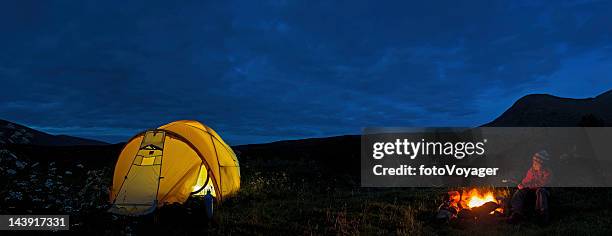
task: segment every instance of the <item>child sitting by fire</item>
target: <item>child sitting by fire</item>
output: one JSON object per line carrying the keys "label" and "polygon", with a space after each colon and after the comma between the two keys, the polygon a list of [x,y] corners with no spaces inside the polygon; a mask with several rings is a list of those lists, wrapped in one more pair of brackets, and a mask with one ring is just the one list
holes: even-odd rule
{"label": "child sitting by fire", "polygon": [[[518,189],[514,194],[510,202],[512,211],[509,221],[511,223],[518,223],[523,219],[529,206],[535,204],[535,212],[539,216],[543,223],[548,223],[549,217],[548,198],[550,194],[546,188],[550,183],[552,176],[552,172],[548,167],[548,163],[550,160],[550,156],[547,151],[543,150],[533,154],[531,167],[527,172],[524,178],[518,185]],[[534,204],[533,201],[535,197],[535,202]]]}

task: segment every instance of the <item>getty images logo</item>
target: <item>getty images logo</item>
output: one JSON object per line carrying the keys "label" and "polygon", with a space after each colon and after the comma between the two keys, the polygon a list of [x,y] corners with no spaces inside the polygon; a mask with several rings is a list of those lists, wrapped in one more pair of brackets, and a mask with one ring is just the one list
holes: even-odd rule
{"label": "getty images logo", "polygon": [[424,139],[415,142],[407,139],[398,139],[393,142],[375,142],[373,145],[373,152],[372,157],[377,160],[381,159],[387,155],[394,155],[407,156],[414,160],[418,156],[439,155],[452,156],[458,159],[462,159],[466,156],[470,156],[475,155],[480,156],[485,153],[485,144],[487,140],[486,138],[479,142],[450,142],[428,141]]}

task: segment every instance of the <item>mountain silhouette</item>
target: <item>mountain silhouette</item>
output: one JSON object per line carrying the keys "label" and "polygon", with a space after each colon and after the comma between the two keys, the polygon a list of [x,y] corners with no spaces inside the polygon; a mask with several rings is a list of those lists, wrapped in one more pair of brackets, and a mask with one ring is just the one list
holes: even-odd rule
{"label": "mountain silhouette", "polygon": [[495,127],[570,127],[593,126],[612,126],[612,89],[593,98],[576,99],[568,98],[563,98],[546,94],[537,94],[527,95],[517,100],[513,105],[497,118],[482,126]]}
{"label": "mountain silhouette", "polygon": [[18,124],[8,121],[0,119],[0,144],[22,144],[48,146],[70,146],[93,145],[106,145],[107,143],[100,141],[64,135],[53,135]]}
{"label": "mountain silhouette", "polygon": [[[487,127],[564,127],[587,126],[612,126],[612,89],[593,98],[576,99],[559,97],[547,94],[532,94],[524,96],[516,101],[513,105],[493,121],[483,125]],[[50,146],[104,145],[109,143],[100,141],[64,135],[53,135],[5,120],[0,119],[0,144],[24,144]],[[240,145],[235,148],[242,151],[261,152],[268,154],[284,154],[289,151],[294,152],[298,149],[306,151],[312,147],[332,143],[348,149],[358,145],[359,135],[345,135],[345,136],[310,139],[281,141],[263,144]],[[348,153],[354,154],[352,151]]]}

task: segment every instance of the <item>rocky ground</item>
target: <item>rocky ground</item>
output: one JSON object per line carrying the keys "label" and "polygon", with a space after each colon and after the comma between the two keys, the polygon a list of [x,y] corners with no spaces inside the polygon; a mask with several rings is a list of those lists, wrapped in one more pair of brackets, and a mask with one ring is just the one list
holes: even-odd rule
{"label": "rocky ground", "polygon": [[1,214],[12,213],[27,214],[60,212],[68,214],[77,214],[107,207],[106,200],[108,195],[111,172],[109,167],[100,168],[89,166],[81,162],[66,163],[53,161],[43,161],[20,157],[6,149],[0,149],[0,177],[2,189],[0,196],[3,200],[0,206]]}

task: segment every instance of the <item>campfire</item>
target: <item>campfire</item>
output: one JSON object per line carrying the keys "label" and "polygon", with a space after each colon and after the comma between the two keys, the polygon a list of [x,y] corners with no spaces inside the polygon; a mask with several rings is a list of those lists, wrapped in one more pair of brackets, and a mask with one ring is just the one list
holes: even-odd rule
{"label": "campfire", "polygon": [[468,190],[463,190],[451,191],[447,193],[445,200],[439,208],[438,211],[437,218],[443,220],[441,219],[449,220],[457,218],[465,218],[474,219],[486,217],[490,215],[501,215],[503,212],[502,196],[496,196],[495,190],[489,189],[483,189],[473,188]]}
{"label": "campfire", "polygon": [[[493,202],[497,204],[501,204],[501,201],[495,197],[493,191],[489,190],[490,191],[480,191],[476,188],[473,188],[466,193],[468,194],[462,194],[462,204],[464,204],[464,208],[471,209],[482,206],[486,203],[491,202]],[[497,208],[494,210],[502,212],[502,208]],[[493,213],[495,212],[491,212],[491,214]]]}

